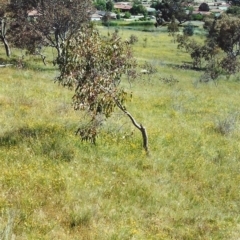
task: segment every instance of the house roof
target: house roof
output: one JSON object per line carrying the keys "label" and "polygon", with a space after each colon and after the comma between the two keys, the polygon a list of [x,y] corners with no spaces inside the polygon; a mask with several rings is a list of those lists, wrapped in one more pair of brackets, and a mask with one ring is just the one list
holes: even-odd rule
{"label": "house roof", "polygon": [[95,13],[91,15],[91,18],[100,18],[101,20],[102,16],[96,13]]}
{"label": "house roof", "polygon": [[128,10],[132,9],[132,6],[131,5],[123,4],[114,4],[114,8],[117,9]]}

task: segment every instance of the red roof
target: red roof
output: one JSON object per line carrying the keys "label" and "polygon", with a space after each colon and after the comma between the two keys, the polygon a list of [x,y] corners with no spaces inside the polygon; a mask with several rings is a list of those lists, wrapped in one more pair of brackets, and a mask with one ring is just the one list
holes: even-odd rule
{"label": "red roof", "polygon": [[132,9],[132,6],[124,4],[115,4],[114,7],[116,9],[121,9],[128,10]]}

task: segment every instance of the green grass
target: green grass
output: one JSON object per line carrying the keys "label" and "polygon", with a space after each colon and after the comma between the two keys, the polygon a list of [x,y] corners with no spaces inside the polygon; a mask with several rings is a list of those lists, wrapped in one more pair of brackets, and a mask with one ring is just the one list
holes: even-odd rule
{"label": "green grass", "polygon": [[[228,81],[223,75],[219,78],[217,87],[212,83],[194,85],[201,73],[191,70],[179,69],[178,66],[191,60],[187,54],[177,49],[172,39],[167,33],[160,32],[147,33],[122,30],[118,32],[124,40],[134,33],[140,39],[134,46],[135,56],[140,64],[147,60],[157,67],[158,71],[155,75],[138,77],[131,86],[124,79],[123,84],[127,90],[133,92],[133,99],[126,104],[128,109],[138,121],[146,127],[149,135],[150,156],[146,156],[141,146],[141,134],[133,127],[128,119],[117,112],[104,124],[96,146],[81,141],[74,133],[84,115],[71,109],[71,100],[72,92],[60,86],[53,81],[57,74],[56,70],[51,64],[52,51],[47,51],[49,62],[45,68],[38,58],[25,57],[25,69],[9,68],[0,68],[0,108],[1,112],[0,123],[0,163],[1,167],[0,182],[0,239],[8,239],[9,234],[18,239],[139,239],[207,239],[224,239],[237,240],[240,235],[240,223],[239,216],[240,202],[239,175],[240,163],[239,133],[240,121],[239,81],[233,75]],[[159,78],[171,75],[180,81],[172,86],[161,83]],[[0,58],[7,62],[1,47]],[[143,38],[148,38],[146,47],[143,47]],[[107,34],[107,28],[101,28],[102,34]],[[14,49],[15,57],[20,54]]]}

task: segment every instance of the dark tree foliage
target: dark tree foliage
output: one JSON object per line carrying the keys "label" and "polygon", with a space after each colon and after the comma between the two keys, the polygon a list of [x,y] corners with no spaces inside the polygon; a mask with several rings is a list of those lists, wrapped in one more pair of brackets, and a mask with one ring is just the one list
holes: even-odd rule
{"label": "dark tree foliage", "polygon": [[193,36],[194,32],[194,26],[190,23],[188,24],[187,25],[183,27],[183,31],[184,35],[191,36]]}
{"label": "dark tree foliage", "polygon": [[186,8],[189,2],[180,0],[179,1],[173,0],[165,0],[167,1],[158,2],[157,4],[153,5],[157,11],[156,15],[157,25],[155,26],[162,25],[166,22],[170,22],[173,17],[181,24],[191,19],[191,11],[186,11]]}
{"label": "dark tree foliage", "polygon": [[239,16],[240,14],[240,6],[230,6],[227,10],[226,12],[227,14],[231,14],[237,16]]}
{"label": "dark tree foliage", "polygon": [[114,5],[113,1],[110,0],[106,2],[106,10],[110,12],[114,9]]}
{"label": "dark tree foliage", "polygon": [[234,0],[230,1],[231,5],[236,6],[240,6],[240,0]]}
{"label": "dark tree foliage", "polygon": [[147,14],[147,10],[143,5],[138,3],[134,3],[131,10],[130,9],[130,13],[134,15],[143,14],[145,17]]}
{"label": "dark tree foliage", "polygon": [[200,4],[202,5],[199,6],[199,11],[208,12],[210,9],[208,4],[204,2]]}

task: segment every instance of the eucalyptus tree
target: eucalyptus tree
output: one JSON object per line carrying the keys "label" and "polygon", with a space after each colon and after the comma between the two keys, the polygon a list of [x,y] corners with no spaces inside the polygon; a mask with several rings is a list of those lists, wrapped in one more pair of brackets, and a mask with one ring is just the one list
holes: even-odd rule
{"label": "eucalyptus tree", "polygon": [[121,80],[124,74],[129,78],[136,78],[136,62],[133,56],[132,49],[132,45],[126,40],[124,41],[115,33],[108,37],[102,37],[96,29],[91,25],[87,24],[83,26],[64,42],[62,54],[65,61],[60,61],[60,75],[57,79],[61,84],[74,90],[73,101],[74,110],[81,110],[86,112],[89,119],[88,124],[80,127],[77,131],[81,139],[95,143],[97,138],[102,120],[107,120],[118,107],[124,114],[128,116],[133,124],[142,134],[144,148],[148,153],[148,141],[146,129],[140,124],[138,124],[131,114],[127,110],[124,104],[128,97],[127,93],[121,86]]}
{"label": "eucalyptus tree", "polygon": [[205,70],[204,79],[208,78],[215,81],[220,74],[224,74],[229,75],[234,74],[240,71],[240,19],[236,17],[233,17],[223,14],[217,18],[206,18],[205,20],[204,27],[207,33],[206,35],[206,39],[204,43],[200,43],[192,39],[190,40],[188,36],[184,35],[178,35],[177,40],[178,44],[178,48],[184,48],[190,55],[193,61],[193,68],[204,68]]}
{"label": "eucalyptus tree", "polygon": [[223,14],[220,18],[208,19],[205,24],[205,28],[208,32],[207,39],[207,43],[211,43],[214,45],[219,47],[226,55],[222,58],[220,62],[223,69],[228,73],[235,73],[239,71],[240,42],[240,19],[236,17],[231,17],[227,15]]}

